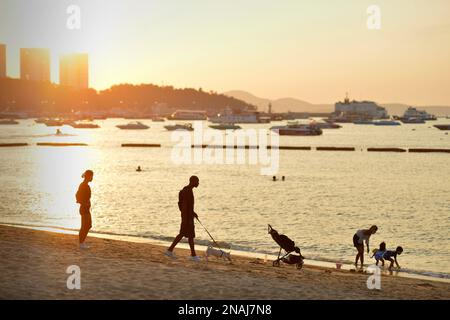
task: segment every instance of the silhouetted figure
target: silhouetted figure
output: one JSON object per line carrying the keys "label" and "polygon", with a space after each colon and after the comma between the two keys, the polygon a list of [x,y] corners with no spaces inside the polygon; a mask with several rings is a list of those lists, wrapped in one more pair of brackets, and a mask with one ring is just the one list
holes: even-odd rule
{"label": "silhouetted figure", "polygon": [[56,131],[56,135],[62,135],[62,133],[60,129],[57,129]]}
{"label": "silhouetted figure", "polygon": [[189,185],[184,187],[179,193],[179,200],[178,204],[181,215],[181,225],[179,234],[177,235],[172,244],[168,249],[165,254],[172,258],[176,258],[173,252],[173,250],[175,247],[183,237],[187,237],[189,244],[191,252],[191,259],[197,262],[201,259],[196,255],[194,244],[195,233],[194,218],[198,219],[198,215],[194,211],[194,201],[193,188],[199,187],[199,178],[196,176],[191,176],[189,180]]}
{"label": "silhouetted figure", "polygon": [[273,181],[277,181],[277,180],[276,176],[273,176]]}
{"label": "silhouetted figure", "polygon": [[282,176],[282,181],[285,181],[285,176]]}
{"label": "silhouetted figure", "polygon": [[137,166],[139,167],[135,170],[138,172],[141,172],[142,170],[140,166]]}
{"label": "silhouetted figure", "polygon": [[79,233],[79,243],[81,249],[86,249],[90,247],[84,243],[88,233],[92,226],[92,222],[90,210],[91,204],[90,200],[91,196],[91,190],[89,184],[93,179],[93,170],[87,170],[83,173],[82,177],[84,180],[79,186],[76,196],[77,203],[79,203],[80,207],[79,211],[81,216],[81,227]]}
{"label": "silhouetted figure", "polygon": [[366,243],[367,248],[367,252],[368,254],[370,250],[369,245],[369,240],[371,235],[376,233],[378,229],[377,225],[373,225],[368,229],[362,229],[357,231],[353,237],[353,243],[358,252],[356,256],[355,263],[355,267],[357,267],[358,261],[360,258],[361,262],[361,267],[363,267],[364,261],[364,240]]}

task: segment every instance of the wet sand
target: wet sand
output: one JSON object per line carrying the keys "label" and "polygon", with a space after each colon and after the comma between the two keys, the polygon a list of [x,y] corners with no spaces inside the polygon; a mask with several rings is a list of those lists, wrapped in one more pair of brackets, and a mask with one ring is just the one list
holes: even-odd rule
{"label": "wet sand", "polygon": [[[188,261],[189,252],[183,249],[174,249],[179,259],[173,260],[163,255],[165,247],[153,244],[122,241],[89,237],[88,242],[91,248],[86,250],[78,249],[78,236],[5,226],[0,226],[0,299],[435,299],[450,300],[450,284],[440,282],[389,276],[381,276],[381,290],[368,290],[366,282],[369,275],[347,271],[308,266],[299,271],[294,266],[282,264],[279,268],[272,267],[271,262],[253,258],[233,257],[232,264],[213,258],[196,263]],[[69,276],[66,271],[70,265],[79,265],[81,272],[81,290],[69,290],[66,283]],[[205,252],[197,252],[202,258]]]}

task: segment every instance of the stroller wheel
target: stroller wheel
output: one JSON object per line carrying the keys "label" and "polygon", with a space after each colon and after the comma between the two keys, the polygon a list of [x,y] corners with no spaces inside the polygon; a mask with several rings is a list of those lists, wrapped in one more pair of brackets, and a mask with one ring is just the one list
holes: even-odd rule
{"label": "stroller wheel", "polygon": [[279,267],[280,265],[280,264],[279,260],[275,260],[274,262],[273,260],[273,266],[275,267]]}
{"label": "stroller wheel", "polygon": [[303,265],[303,263],[298,263],[297,265],[296,263],[296,267],[298,270],[302,269]]}

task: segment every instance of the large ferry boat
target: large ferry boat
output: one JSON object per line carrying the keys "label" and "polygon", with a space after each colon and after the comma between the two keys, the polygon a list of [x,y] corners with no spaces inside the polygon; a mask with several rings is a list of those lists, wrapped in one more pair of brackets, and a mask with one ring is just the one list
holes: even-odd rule
{"label": "large ferry boat", "polygon": [[207,116],[205,111],[193,110],[178,110],[168,117],[168,119],[173,120],[207,120]]}
{"label": "large ferry boat", "polygon": [[323,131],[318,127],[311,124],[288,123],[287,125],[283,126],[274,126],[270,128],[270,130],[278,132],[279,135],[284,136],[315,136],[322,135]]}
{"label": "large ferry boat", "polygon": [[433,120],[437,120],[436,116],[428,113],[426,111],[422,110],[417,110],[417,109],[413,107],[409,107],[404,113],[403,117],[399,118],[401,119],[399,120],[406,121],[407,124],[409,120],[414,119],[418,119],[419,122],[421,120],[426,121]]}
{"label": "large ferry boat", "polygon": [[259,113],[257,112],[245,112],[243,113],[231,113],[219,114],[215,117],[211,117],[210,120],[213,123],[270,123],[270,118],[266,117],[261,117]]}

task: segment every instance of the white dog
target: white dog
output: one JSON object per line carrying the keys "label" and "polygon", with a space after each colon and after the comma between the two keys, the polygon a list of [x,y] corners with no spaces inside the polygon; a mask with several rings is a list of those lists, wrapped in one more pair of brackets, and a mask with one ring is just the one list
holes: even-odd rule
{"label": "white dog", "polygon": [[209,256],[214,256],[218,258],[223,258],[224,260],[226,259],[229,261],[231,261],[231,254],[232,253],[223,251],[224,250],[215,249],[210,245],[208,245],[208,247],[206,251],[206,259],[207,261]]}

